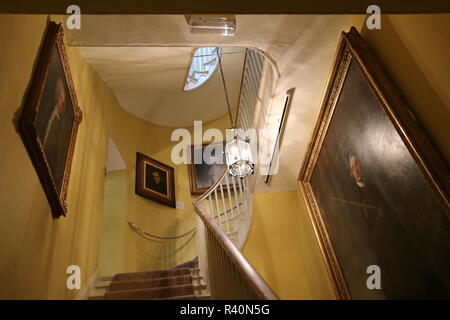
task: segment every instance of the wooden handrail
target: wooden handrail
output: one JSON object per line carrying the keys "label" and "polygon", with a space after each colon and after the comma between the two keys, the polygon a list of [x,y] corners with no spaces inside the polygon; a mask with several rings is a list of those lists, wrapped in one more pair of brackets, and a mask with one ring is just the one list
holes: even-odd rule
{"label": "wooden handrail", "polygon": [[245,282],[251,289],[257,299],[266,300],[279,300],[278,296],[274,293],[264,280],[250,264],[227,236],[214,222],[203,209],[199,206],[199,200],[194,202],[194,208],[196,212],[217,240],[220,245],[236,268]]}

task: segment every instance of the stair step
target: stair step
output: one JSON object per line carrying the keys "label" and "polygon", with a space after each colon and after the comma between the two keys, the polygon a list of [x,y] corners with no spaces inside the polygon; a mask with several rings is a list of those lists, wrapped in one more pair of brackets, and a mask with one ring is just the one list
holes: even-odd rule
{"label": "stair step", "polygon": [[89,295],[88,300],[105,300],[105,298],[104,294],[92,294],[94,295]]}
{"label": "stair step", "polygon": [[144,289],[127,290],[107,291],[105,294],[105,300],[144,300],[153,299],[168,298],[178,296],[195,295],[195,290],[192,284],[182,285],[167,287]]}
{"label": "stair step", "polygon": [[[96,283],[94,287],[90,289],[88,296],[88,300],[198,300],[207,300],[211,297],[207,289],[207,285],[203,282],[203,278],[198,267],[198,260],[194,259],[170,269],[141,272],[127,273],[120,273],[113,276],[107,276],[101,277],[101,281]],[[195,268],[189,268],[185,266],[195,266]]]}
{"label": "stair step", "polygon": [[162,298],[154,299],[152,300],[196,300],[198,299],[196,295],[187,295],[183,296],[178,296]]}
{"label": "stair step", "polygon": [[[162,292],[164,294],[169,291],[173,291],[176,292],[180,290],[183,291],[188,290],[190,291],[188,287],[192,287],[192,294],[188,295],[202,296],[206,295],[207,285],[203,283],[192,285],[190,284],[186,285],[182,285],[163,287],[140,289],[121,290],[109,291],[102,289],[91,290],[88,299],[91,300],[102,300],[106,298],[110,299],[127,300],[120,296],[127,296],[131,297],[128,299],[138,300],[140,295],[141,297],[148,296],[142,299],[150,299],[151,296]],[[168,298],[171,296],[163,297],[164,298]]]}
{"label": "stair step", "polygon": [[175,269],[160,270],[140,272],[128,273],[120,273],[115,275],[111,280],[114,281],[139,280],[155,278],[161,278],[174,276],[187,275],[191,275],[194,269],[188,268],[179,268]]}
{"label": "stair step", "polygon": [[187,284],[193,284],[193,280],[191,275],[185,275],[179,276],[162,278],[148,279],[142,280],[120,281],[114,281],[110,282],[109,286],[107,287],[109,291],[125,290],[140,289],[164,287]]}
{"label": "stair step", "polygon": [[[104,280],[106,281],[101,281],[95,284],[94,288],[99,289],[108,289],[110,284],[113,281],[109,280]],[[193,275],[192,278],[193,284],[201,284],[203,279],[203,276],[201,275]],[[167,279],[165,278],[159,278],[162,279]],[[171,276],[170,278],[172,278]]]}

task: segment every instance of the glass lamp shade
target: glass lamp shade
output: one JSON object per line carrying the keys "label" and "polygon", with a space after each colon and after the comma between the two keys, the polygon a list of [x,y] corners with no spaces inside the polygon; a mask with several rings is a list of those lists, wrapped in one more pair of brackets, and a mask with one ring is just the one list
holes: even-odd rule
{"label": "glass lamp shade", "polygon": [[235,135],[232,140],[227,143],[225,151],[227,164],[229,169],[229,173],[233,176],[238,177],[244,177],[254,173],[254,163],[249,141],[241,138]]}

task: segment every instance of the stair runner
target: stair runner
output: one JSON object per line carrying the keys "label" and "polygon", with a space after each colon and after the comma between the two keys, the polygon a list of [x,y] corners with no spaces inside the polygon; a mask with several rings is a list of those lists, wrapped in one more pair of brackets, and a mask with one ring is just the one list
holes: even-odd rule
{"label": "stair runner", "polygon": [[[196,290],[200,286],[194,286],[193,270],[197,267],[198,261],[194,259],[170,269],[144,272],[124,273],[120,273],[113,276],[109,285],[105,286],[105,291],[103,296],[89,299],[122,300],[197,300]],[[196,280],[200,276],[195,276]],[[201,288],[205,288],[204,284]]]}

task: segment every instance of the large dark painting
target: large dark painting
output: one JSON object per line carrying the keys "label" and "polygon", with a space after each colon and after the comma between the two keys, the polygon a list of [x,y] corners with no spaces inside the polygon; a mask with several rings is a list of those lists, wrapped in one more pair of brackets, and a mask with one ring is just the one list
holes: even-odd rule
{"label": "large dark painting", "polygon": [[70,173],[71,163],[78,126],[81,120],[81,111],[78,106],[63,41],[62,26],[51,22],[48,27],[33,79],[27,97],[20,124],[23,137],[38,173],[55,217],[66,214],[66,205],[65,201]]}
{"label": "large dark painting", "polygon": [[135,193],[139,195],[168,206],[175,208],[176,206],[174,170],[172,167],[158,161],[138,152],[136,158],[136,176]]}
{"label": "large dark painting", "polygon": [[[419,299],[450,298],[450,227],[448,197],[448,170],[445,163],[433,149],[415,122],[409,115],[379,66],[365,46],[356,30],[343,35],[324,103],[300,177],[300,182],[339,298],[368,299]],[[367,268],[372,265],[380,266],[381,289],[367,287],[368,272]]]}

